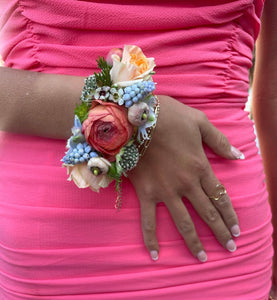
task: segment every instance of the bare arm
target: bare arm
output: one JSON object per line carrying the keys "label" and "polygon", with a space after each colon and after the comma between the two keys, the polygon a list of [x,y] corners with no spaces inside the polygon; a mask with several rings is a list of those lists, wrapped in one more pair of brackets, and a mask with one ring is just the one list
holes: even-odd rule
{"label": "bare arm", "polygon": [[[155,135],[146,155],[134,172],[130,176],[141,200],[142,214],[142,224],[146,247],[157,258],[159,248],[154,229],[149,231],[145,224],[155,228],[155,214],[156,200],[150,196],[166,182],[169,186],[168,197],[162,194],[158,201],[165,201],[176,224],[192,253],[201,261],[206,261],[206,256],[191,219],[181,199],[183,196],[187,196],[191,186],[183,183],[192,183],[194,191],[190,197],[195,199],[194,204],[200,214],[211,228],[222,246],[230,251],[234,251],[236,247],[231,235],[239,236],[238,220],[227,193],[218,203],[211,204],[206,194],[213,194],[218,181],[211,168],[203,150],[202,140],[208,144],[216,153],[229,159],[238,159],[239,152],[234,153],[226,137],[210,123],[203,113],[166,96],[159,96],[161,103],[161,111],[156,131],[161,133]],[[0,76],[0,104],[2,108],[0,112],[0,129],[20,133],[32,134],[56,138],[65,138],[70,136],[70,129],[73,124],[73,110],[80,96],[84,78],[71,76],[46,74],[2,68]],[[165,174],[160,181],[153,181],[157,174]],[[169,172],[159,171],[156,165],[169,170]],[[184,137],[182,145],[179,145],[180,136]],[[186,152],[186,160],[182,153]],[[148,160],[156,163],[151,165]],[[179,174],[179,180],[174,179]],[[171,153],[170,160],[167,153]],[[145,174],[150,176],[149,181]],[[178,157],[180,163],[176,163]],[[167,161],[166,166],[162,162]],[[148,193],[150,197],[144,197]],[[175,165],[179,167],[172,168]]]}
{"label": "bare arm", "polygon": [[70,130],[73,120],[73,113],[75,106],[79,99],[84,81],[84,77],[48,74],[5,68],[0,68],[0,130],[21,133],[37,135],[55,138],[67,138],[70,134]]}
{"label": "bare arm", "polygon": [[[271,204],[273,216],[273,224],[275,229],[274,238],[275,254],[277,250],[277,163],[276,155],[277,151],[277,4],[276,0],[266,0],[262,20],[261,32],[257,42],[257,56],[254,78],[253,103],[253,111],[259,139],[266,175],[267,188],[269,193],[269,199]],[[273,282],[277,286],[277,262],[275,258]]]}

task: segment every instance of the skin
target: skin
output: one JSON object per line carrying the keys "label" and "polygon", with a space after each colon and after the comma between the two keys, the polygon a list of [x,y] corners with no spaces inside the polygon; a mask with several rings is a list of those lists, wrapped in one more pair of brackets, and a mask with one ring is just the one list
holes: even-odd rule
{"label": "skin", "polygon": [[[238,224],[237,217],[233,209],[228,195],[223,196],[218,202],[211,202],[206,196],[215,193],[215,185],[219,182],[212,171],[203,149],[202,140],[208,144],[216,153],[229,159],[236,159],[227,138],[210,123],[202,112],[191,108],[167,96],[159,96],[161,107],[159,119],[150,147],[136,169],[130,173],[130,178],[135,187],[141,203],[142,229],[146,246],[149,251],[160,251],[155,233],[155,204],[160,201],[166,204],[179,230],[192,254],[196,257],[203,249],[190,217],[181,199],[182,195],[188,197],[202,218],[210,227],[223,247],[232,239],[230,231],[233,225]],[[80,96],[84,81],[83,77],[39,73],[5,68],[0,68],[0,130],[47,137],[65,139],[71,135],[70,129],[72,125],[72,113]],[[170,188],[164,190],[164,194],[157,197],[160,185]],[[162,165],[171,172],[165,172],[160,169]],[[171,177],[169,186],[163,184]],[[166,165],[160,163],[166,161]]]}
{"label": "skin", "polygon": [[204,249],[199,239],[193,223],[183,202],[182,197],[188,198],[200,216],[212,230],[220,243],[226,248],[227,243],[232,239],[231,228],[239,223],[228,195],[221,197],[219,201],[210,201],[207,195],[214,195],[216,185],[220,182],[213,173],[202,146],[202,141],[209,145],[214,151],[225,158],[234,159],[229,142],[226,137],[211,124],[202,112],[180,103],[174,99],[167,96],[159,96],[160,104],[160,113],[156,129],[149,147],[135,168],[128,174],[133,184],[140,200],[141,210],[141,221],[145,244],[148,250],[159,252],[159,247],[156,235],[156,220],[155,211],[157,203],[162,202],[166,205],[179,231],[193,255],[197,257]]}
{"label": "skin", "polygon": [[[277,147],[277,74],[276,70],[277,64],[277,2],[274,0],[266,0],[262,18],[261,32],[257,41],[256,54],[256,61],[254,77],[253,94],[253,114],[257,130],[265,171],[267,188],[269,195],[269,199],[272,210],[272,220],[274,229],[277,227],[277,176],[277,161],[276,159]],[[275,254],[273,264],[273,277],[272,296],[277,300],[277,261],[276,257],[277,245],[277,232],[274,230],[273,237]]]}
{"label": "skin", "polygon": [[[169,97],[161,96],[161,113],[151,145],[135,170],[130,173],[130,177],[137,191],[141,204],[142,226],[145,244],[149,251],[154,250],[159,251],[158,243],[155,233],[156,224],[155,219],[155,207],[158,202],[164,202],[168,208],[179,230],[191,251],[195,256],[204,248],[198,238],[192,222],[181,200],[181,196],[187,196],[202,217],[212,229],[224,248],[231,237],[229,227],[238,222],[236,216],[232,209],[228,196],[222,197],[220,202],[216,203],[207,201],[207,194],[213,193],[212,189],[218,181],[212,172],[202,148],[202,140],[208,144],[215,152],[227,158],[234,159],[230,152],[230,148],[227,139],[213,128],[202,113],[180,104],[168,106],[173,101]],[[0,68],[0,130],[64,139],[70,136],[70,129],[72,125],[72,113],[81,92],[84,78],[71,76],[46,74],[4,68]],[[277,189],[277,162],[276,158],[277,148],[277,74],[276,70],[277,62],[277,0],[266,0],[262,21],[261,33],[257,42],[256,63],[253,91],[253,112],[258,133],[260,145],[264,163],[268,192],[273,214],[273,226],[277,227]],[[179,118],[173,119],[182,129],[183,143],[183,151],[187,154],[184,158],[167,139],[173,131],[168,126],[164,111],[168,108],[171,114],[177,113]],[[273,277],[272,296],[277,299],[277,261],[275,257],[273,267]],[[177,179],[169,189],[164,183],[171,177],[168,171],[174,173]],[[170,168],[161,168],[159,161],[164,161],[169,159]],[[275,252],[277,248],[277,235],[276,230],[273,235]],[[162,196],[158,188],[162,183],[166,188]],[[190,174],[183,173],[186,168],[193,170]],[[186,141],[187,137],[193,142],[194,148]],[[179,137],[172,135],[175,142]],[[169,158],[166,152],[173,154]],[[172,165],[171,157],[175,157]],[[148,165],[151,161],[155,166]],[[152,159],[155,151],[155,160]],[[168,130],[167,136],[164,131]]]}
{"label": "skin", "polygon": [[35,135],[53,138],[67,139],[71,134],[71,130],[73,119],[72,113],[80,97],[84,81],[84,77],[48,74],[5,68],[0,68],[0,130],[19,133]]}

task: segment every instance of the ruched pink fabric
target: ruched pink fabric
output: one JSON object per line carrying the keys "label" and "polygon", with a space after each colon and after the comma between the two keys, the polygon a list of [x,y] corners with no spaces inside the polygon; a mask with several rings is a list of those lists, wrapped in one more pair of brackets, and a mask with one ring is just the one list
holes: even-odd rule
{"label": "ruched pink fabric", "polygon": [[238,250],[231,254],[220,246],[213,235],[188,202],[184,199],[208,255],[208,261],[202,265],[190,254],[175,227],[166,208],[162,204],[157,207],[157,232],[160,243],[160,259],[153,263],[144,247],[140,226],[139,203],[134,190],[127,178],[123,183],[123,206],[120,212],[114,209],[115,192],[112,186],[97,194],[87,190],[80,190],[72,183],[67,182],[66,170],[61,168],[60,160],[65,150],[65,141],[2,132],[0,136],[0,298],[4,300],[42,299],[53,300],[151,299],[166,300],[170,299],[243,300],[266,300],[270,287],[272,249],[271,240],[271,215],[267,199],[262,163],[255,144],[253,125],[244,109],[248,93],[248,70],[251,65],[253,45],[259,31],[263,0],[197,0],[193,1],[115,0],[96,1],[84,0],[1,0],[5,10],[1,20],[1,53],[7,67],[43,72],[86,76],[96,69],[95,58],[106,55],[111,48],[129,44],[139,45],[148,57],[155,57],[157,66],[154,79],[157,84],[157,94],[166,94],[205,112],[211,122],[229,138],[230,142],[245,154],[246,159],[242,161],[228,161],[205,149],[217,178],[226,186],[239,217],[242,235],[236,239]]}

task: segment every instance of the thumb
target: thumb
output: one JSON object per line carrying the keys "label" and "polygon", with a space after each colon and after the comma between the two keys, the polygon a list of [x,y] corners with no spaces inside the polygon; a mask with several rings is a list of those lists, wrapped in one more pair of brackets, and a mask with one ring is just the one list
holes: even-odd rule
{"label": "thumb", "polygon": [[215,153],[225,158],[233,160],[238,159],[242,159],[240,160],[246,159],[244,155],[241,151],[230,144],[226,136],[213,125],[210,122],[206,117],[203,123],[202,121],[200,125],[200,130],[203,142],[209,146]]}

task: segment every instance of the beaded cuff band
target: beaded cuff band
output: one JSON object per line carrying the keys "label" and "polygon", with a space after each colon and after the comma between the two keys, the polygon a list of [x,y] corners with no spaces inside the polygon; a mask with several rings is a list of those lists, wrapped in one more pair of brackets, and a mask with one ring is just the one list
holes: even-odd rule
{"label": "beaded cuff band", "polygon": [[97,62],[101,72],[95,73],[86,78],[81,97],[81,104],[77,105],[75,111],[75,120],[72,135],[68,140],[67,145],[68,150],[62,160],[63,166],[67,167],[69,176],[68,180],[73,180],[79,188],[90,187],[94,192],[106,187],[115,179],[118,193],[117,207],[120,206],[120,195],[119,186],[122,174],[127,176],[126,172],[134,168],[148,147],[154,129],[156,125],[159,109],[159,101],[152,93],[155,89],[155,84],[152,79],[153,71],[155,64],[153,58],[146,58],[140,48],[136,46],[125,46],[123,50],[111,50],[106,60],[100,57]]}

